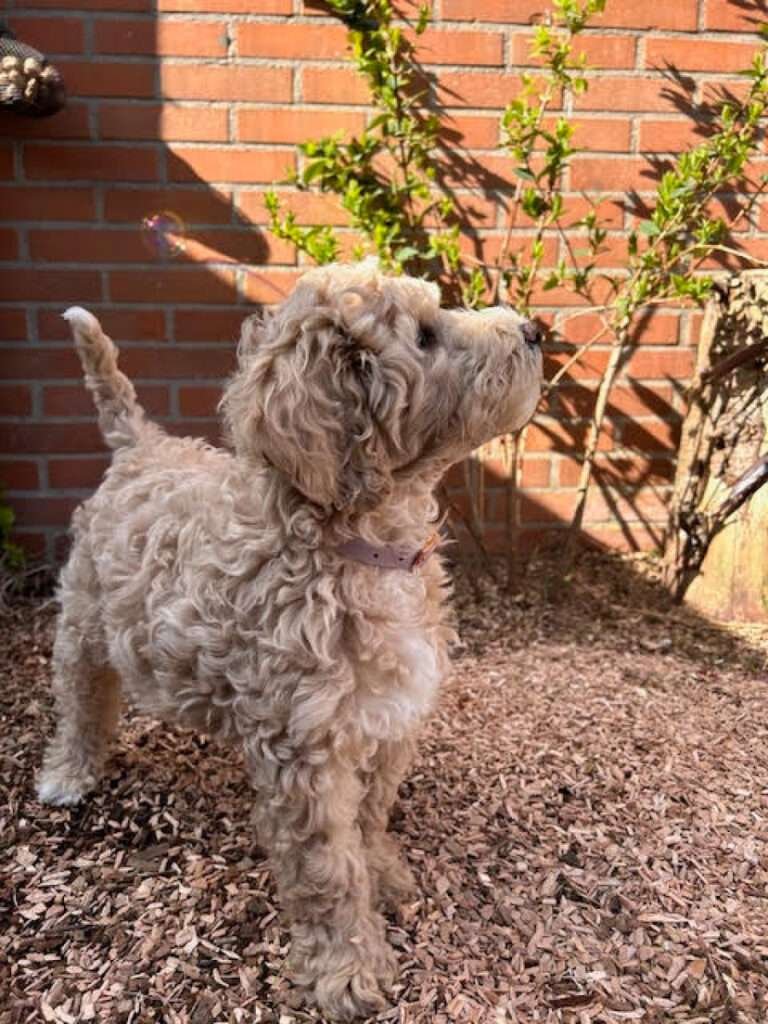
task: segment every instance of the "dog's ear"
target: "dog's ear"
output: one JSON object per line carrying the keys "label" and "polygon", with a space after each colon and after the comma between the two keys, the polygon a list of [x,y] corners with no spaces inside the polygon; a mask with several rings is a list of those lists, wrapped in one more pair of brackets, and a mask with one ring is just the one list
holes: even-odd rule
{"label": "dog's ear", "polygon": [[391,484],[384,432],[377,420],[377,408],[382,408],[384,391],[377,357],[358,346],[345,330],[344,323],[334,308],[312,300],[300,283],[292,297],[266,319],[245,321],[239,351],[240,369],[230,383],[221,404],[231,440],[239,454],[263,457],[288,477],[296,488],[313,502],[327,509],[344,509],[359,500],[376,501]]}

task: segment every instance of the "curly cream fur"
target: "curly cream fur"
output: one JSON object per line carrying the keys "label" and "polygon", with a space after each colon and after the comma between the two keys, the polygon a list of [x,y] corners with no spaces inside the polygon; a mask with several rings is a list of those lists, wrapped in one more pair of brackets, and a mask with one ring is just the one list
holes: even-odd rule
{"label": "curly cream fur", "polygon": [[438,513],[432,490],[446,468],[491,436],[523,425],[539,395],[540,355],[522,337],[520,316],[503,308],[476,313],[440,310],[436,287],[411,278],[388,278],[368,263],[322,268],[307,273],[288,300],[272,313],[245,321],[238,366],[221,403],[234,452],[216,450],[199,441],[173,438],[145,419],[128,380],[117,369],[116,350],[90,313],[75,309],[67,313],[106,439],[116,450],[102,486],[74,515],[74,546],[61,578],[61,607],[54,656],[58,724],[38,783],[40,799],[56,804],[74,803],[97,784],[117,722],[121,687],[138,708],[243,745],[252,788],[259,839],[269,851],[292,934],[291,968],[328,1016],[348,1018],[380,1009],[396,967],[377,902],[401,898],[412,882],[385,827],[419,727],[448,668],[444,571],[437,556],[412,573],[379,570],[341,559],[336,548],[350,537],[417,548],[426,541]]}

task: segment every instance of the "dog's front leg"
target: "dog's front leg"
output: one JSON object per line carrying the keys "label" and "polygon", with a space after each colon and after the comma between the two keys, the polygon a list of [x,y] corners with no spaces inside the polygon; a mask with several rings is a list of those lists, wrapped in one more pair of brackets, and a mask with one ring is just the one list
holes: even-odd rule
{"label": "dog's front leg", "polygon": [[361,805],[360,822],[374,890],[374,899],[380,899],[388,906],[393,908],[413,894],[415,887],[413,876],[399,850],[395,838],[387,832],[389,817],[399,786],[413,755],[414,743],[412,737],[401,740],[381,743],[364,778],[366,793]]}
{"label": "dog's front leg", "polygon": [[358,816],[363,790],[353,758],[304,750],[280,768],[265,793],[263,774],[256,768],[256,786],[262,791],[256,815],[260,838],[271,855],[280,898],[292,924],[291,973],[297,983],[311,989],[320,1008],[330,1017],[346,1019],[370,1015],[387,1006],[382,990],[388,988],[394,977],[395,957],[386,941],[383,918],[373,910],[368,866]]}

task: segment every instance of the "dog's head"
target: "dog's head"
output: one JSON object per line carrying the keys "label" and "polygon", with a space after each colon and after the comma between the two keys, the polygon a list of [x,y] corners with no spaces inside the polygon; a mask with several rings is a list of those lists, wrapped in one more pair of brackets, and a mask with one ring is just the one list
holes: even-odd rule
{"label": "dog's head", "polygon": [[306,273],[288,299],[262,319],[250,318],[244,325],[237,370],[221,403],[232,443],[240,456],[265,458],[286,476],[310,501],[329,510],[372,508],[391,492],[397,480],[417,476],[435,479],[450,465],[493,436],[520,428],[532,415],[540,394],[541,356],[535,326],[508,308],[495,307],[478,312],[440,310],[438,286],[406,276],[387,276],[370,260],[358,264],[324,266]]}

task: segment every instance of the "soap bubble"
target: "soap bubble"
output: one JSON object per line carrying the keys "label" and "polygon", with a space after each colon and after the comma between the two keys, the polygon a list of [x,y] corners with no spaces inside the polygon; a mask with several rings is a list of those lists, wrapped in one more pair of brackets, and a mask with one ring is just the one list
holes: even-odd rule
{"label": "soap bubble", "polygon": [[171,211],[161,211],[149,215],[143,218],[141,223],[142,237],[148,249],[155,255],[165,259],[176,257],[185,252],[184,238],[186,231],[184,223],[180,217]]}

